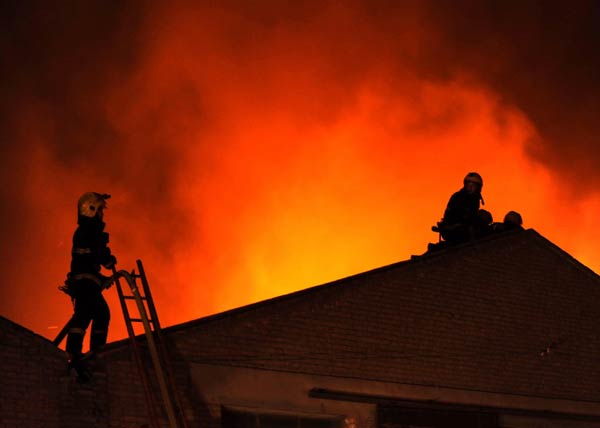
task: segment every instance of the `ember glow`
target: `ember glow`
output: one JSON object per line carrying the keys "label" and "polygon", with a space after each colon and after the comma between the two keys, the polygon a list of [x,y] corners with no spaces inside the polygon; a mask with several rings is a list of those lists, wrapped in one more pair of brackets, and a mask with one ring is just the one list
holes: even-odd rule
{"label": "ember glow", "polygon": [[[599,196],[593,185],[600,176],[592,167],[600,157],[588,143],[598,131],[582,118],[567,151],[564,147],[565,122],[550,120],[558,107],[540,102],[535,81],[529,86],[501,77],[519,62],[511,39],[498,52],[488,49],[499,34],[475,28],[471,44],[461,49],[461,40],[449,37],[460,21],[449,12],[448,18],[425,2],[405,3],[402,8],[384,3],[350,1],[297,6],[263,3],[253,8],[226,1],[222,6],[183,3],[146,9],[132,3],[114,11],[101,4],[74,7],[71,3],[51,13],[14,6],[13,19],[28,15],[30,24],[13,23],[10,51],[13,60],[12,85],[2,106],[5,139],[11,143],[3,160],[3,191],[4,273],[0,313],[50,339],[71,315],[70,301],[56,289],[68,269],[77,198],[86,190],[112,193],[105,219],[120,269],[133,269],[137,258],[143,259],[163,325],[170,325],[322,283],[409,258],[437,239],[430,227],[439,220],[450,194],[458,189],[466,172],[476,170],[484,177],[485,206],[498,222],[511,209],[522,213],[526,227],[532,227],[596,271],[600,271]],[[109,341],[126,336],[115,291],[105,292],[113,314]],[[522,75],[544,79],[550,91],[552,80],[540,71],[522,70]],[[21,49],[29,49],[40,64],[30,65]],[[586,174],[585,193],[579,191],[578,174]],[[492,19],[471,4],[481,19]]]}

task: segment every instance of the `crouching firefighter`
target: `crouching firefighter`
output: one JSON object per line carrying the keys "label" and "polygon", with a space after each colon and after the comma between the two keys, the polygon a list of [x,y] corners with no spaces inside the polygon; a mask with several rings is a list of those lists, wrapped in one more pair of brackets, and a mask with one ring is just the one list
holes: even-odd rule
{"label": "crouching firefighter", "polygon": [[71,296],[74,306],[74,313],[68,325],[68,334],[66,348],[69,360],[69,368],[74,368],[82,382],[90,379],[90,372],[83,358],[82,351],[84,336],[87,328],[91,321],[92,325],[90,336],[90,356],[106,343],[110,316],[109,308],[102,294],[103,289],[109,287],[112,283],[112,278],[100,274],[101,266],[107,269],[112,269],[116,264],[116,258],[112,254],[108,246],[109,236],[104,230],[103,213],[107,206],[106,201],[111,195],[92,192],[87,192],[80,197],[78,203],[78,225],[73,237],[72,256],[70,270],[64,285],[61,289]]}
{"label": "crouching firefighter", "polygon": [[491,221],[486,224],[481,225],[482,219],[480,209],[480,203],[484,204],[483,198],[481,192],[483,185],[483,181],[481,175],[475,172],[470,172],[463,178],[463,188],[453,194],[450,199],[445,210],[442,221],[438,223],[437,228],[445,242],[452,245],[467,242],[475,238],[478,232],[477,230],[487,226]]}

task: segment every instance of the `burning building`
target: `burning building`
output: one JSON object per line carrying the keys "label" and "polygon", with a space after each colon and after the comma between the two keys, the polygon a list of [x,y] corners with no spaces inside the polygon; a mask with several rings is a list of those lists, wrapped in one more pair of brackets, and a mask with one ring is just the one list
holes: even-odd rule
{"label": "burning building", "polygon": [[[166,328],[162,331],[187,426],[216,428],[283,427],[350,427],[355,428],[444,427],[591,427],[600,424],[600,373],[597,362],[600,355],[600,338],[594,323],[600,308],[600,277],[532,229],[507,232],[243,307]],[[65,369],[65,355],[47,340],[2,317],[0,421],[7,427],[143,427],[152,425],[128,341],[110,342],[94,362],[95,377],[89,384],[79,384]],[[144,353],[144,337],[138,337],[146,367],[150,367],[149,356]],[[166,416],[156,407],[161,426],[167,426]],[[159,386],[150,385],[155,395]]]}

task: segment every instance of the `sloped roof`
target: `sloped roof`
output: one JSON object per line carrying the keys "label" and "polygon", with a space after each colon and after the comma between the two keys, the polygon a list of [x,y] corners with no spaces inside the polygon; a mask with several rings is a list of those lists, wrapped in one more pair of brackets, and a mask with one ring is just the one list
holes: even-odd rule
{"label": "sloped roof", "polygon": [[[50,349],[57,349],[50,340],[15,322],[1,315],[0,316],[0,338],[8,337],[10,332],[11,337],[17,337],[26,336],[34,340],[46,345],[50,345]],[[57,350],[61,353],[63,351]]]}
{"label": "sloped roof", "polygon": [[[0,354],[2,362],[2,369],[0,369],[0,385],[7,382],[3,377],[13,371],[22,372],[26,371],[26,367],[35,360],[37,365],[43,370],[43,365],[38,363],[43,360],[45,364],[51,361],[57,361],[66,362],[65,352],[58,348],[48,339],[0,315]],[[31,359],[32,355],[36,355],[38,359]],[[11,378],[10,383],[19,379]]]}
{"label": "sloped roof", "polygon": [[491,238],[388,266],[330,283],[166,329],[179,351],[190,361],[402,383],[554,398],[591,401],[600,401],[600,339],[598,325],[600,314],[600,277],[531,229],[501,234]]}

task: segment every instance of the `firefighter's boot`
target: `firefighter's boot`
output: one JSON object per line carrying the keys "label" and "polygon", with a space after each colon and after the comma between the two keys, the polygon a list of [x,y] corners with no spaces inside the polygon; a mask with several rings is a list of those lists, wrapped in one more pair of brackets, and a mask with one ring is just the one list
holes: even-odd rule
{"label": "firefighter's boot", "polygon": [[77,375],[77,380],[81,383],[88,383],[92,378],[92,373],[85,359],[80,355],[74,355],[70,357],[68,366],[69,370],[74,369]]}

